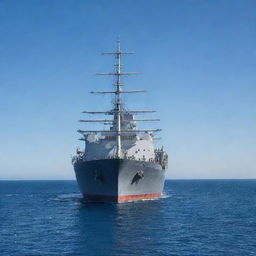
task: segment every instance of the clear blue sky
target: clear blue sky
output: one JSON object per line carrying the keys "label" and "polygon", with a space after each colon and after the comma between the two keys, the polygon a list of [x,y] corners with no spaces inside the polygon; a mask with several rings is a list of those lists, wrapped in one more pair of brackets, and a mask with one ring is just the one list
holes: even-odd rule
{"label": "clear blue sky", "polygon": [[127,98],[129,109],[155,109],[159,111],[151,117],[161,117],[161,123],[163,143],[168,152],[170,160],[168,178],[256,178],[256,10],[256,1],[240,0],[174,0],[170,1],[156,0],[117,1],[107,0],[102,1],[68,0],[0,0],[0,175],[0,179],[74,179],[70,157],[78,146],[82,147],[76,129],[84,127],[76,121],[82,118],[81,110],[100,110],[109,108],[108,96],[93,96],[86,92],[93,90],[110,89],[113,81],[109,78],[104,79],[94,76],[98,72],[107,72],[112,70],[113,59],[108,56],[101,56],[99,52],[112,50],[115,46],[116,37],[120,35],[123,50],[136,50],[136,55],[125,57],[126,70],[143,72],[145,76],[128,78],[124,81],[129,89],[146,89],[150,93]]}

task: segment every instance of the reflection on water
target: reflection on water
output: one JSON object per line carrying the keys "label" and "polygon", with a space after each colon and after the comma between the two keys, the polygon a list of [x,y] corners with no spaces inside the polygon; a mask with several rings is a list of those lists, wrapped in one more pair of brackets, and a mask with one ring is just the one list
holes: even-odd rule
{"label": "reflection on water", "polygon": [[162,221],[164,212],[164,206],[163,199],[151,200],[118,204],[114,203],[87,203],[80,206],[78,214],[78,224],[80,231],[80,236],[82,239],[79,244],[84,244],[83,249],[93,254],[98,255],[105,253],[105,255],[118,255],[122,254],[127,255],[142,255],[145,251],[150,250],[152,253],[152,244],[159,243],[158,239],[161,239],[162,230],[164,229]]}

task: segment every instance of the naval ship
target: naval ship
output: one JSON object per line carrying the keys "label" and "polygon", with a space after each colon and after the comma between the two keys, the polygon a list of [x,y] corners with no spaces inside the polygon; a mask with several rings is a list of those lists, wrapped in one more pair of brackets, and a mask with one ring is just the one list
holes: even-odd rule
{"label": "naval ship", "polygon": [[114,89],[111,91],[93,91],[92,94],[107,94],[112,95],[113,105],[112,109],[105,111],[103,110],[98,112],[92,111],[84,111],[81,113],[93,115],[99,114],[107,117],[102,119],[78,120],[83,123],[99,123],[103,124],[105,128],[101,130],[77,130],[82,136],[81,140],[85,142],[84,150],[77,149],[76,155],[72,159],[76,177],[80,190],[86,200],[93,201],[105,201],[124,202],[145,199],[151,199],[161,197],[163,190],[168,161],[168,156],[163,147],[159,148],[155,148],[155,141],[160,138],[155,138],[155,133],[161,131],[161,129],[139,129],[136,123],[159,121],[159,119],[145,119],[137,118],[137,115],[156,112],[153,110],[128,110],[122,100],[122,95],[127,94],[147,92],[144,90],[124,90],[124,85],[122,82],[124,76],[137,75],[142,73],[124,72],[121,60],[124,55],[132,54],[135,52],[123,52],[120,48],[120,40],[118,40],[116,50],[113,52],[101,53],[104,55],[115,55],[114,73],[99,73],[98,76],[111,76],[115,77]]}

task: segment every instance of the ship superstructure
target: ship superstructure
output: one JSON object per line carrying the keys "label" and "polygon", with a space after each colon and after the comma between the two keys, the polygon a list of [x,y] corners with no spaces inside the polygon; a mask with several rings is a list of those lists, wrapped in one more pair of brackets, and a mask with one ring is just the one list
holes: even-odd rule
{"label": "ship superstructure", "polygon": [[102,91],[90,92],[93,94],[109,94],[114,96],[113,109],[106,111],[83,111],[83,113],[93,115],[100,114],[108,117],[101,119],[92,119],[80,120],[80,122],[87,123],[101,123],[110,129],[94,130],[77,130],[82,136],[81,140],[85,141],[85,147],[83,151],[77,150],[77,155],[72,159],[79,187],[84,197],[90,200],[108,200],[121,202],[146,198],[152,198],[161,196],[163,189],[165,174],[168,162],[168,154],[162,149],[154,149],[154,133],[162,130],[158,129],[141,129],[137,128],[137,123],[159,121],[159,119],[149,119],[137,118],[137,114],[153,113],[155,110],[130,110],[126,109],[122,100],[122,94],[142,93],[146,90],[123,90],[124,86],[121,82],[121,77],[141,74],[133,72],[123,72],[122,69],[121,59],[123,55],[132,54],[134,52],[122,52],[120,48],[120,42],[118,39],[116,51],[102,54],[105,55],[114,55],[116,60],[114,73],[98,73],[99,76],[115,76],[114,90],[110,91]]}

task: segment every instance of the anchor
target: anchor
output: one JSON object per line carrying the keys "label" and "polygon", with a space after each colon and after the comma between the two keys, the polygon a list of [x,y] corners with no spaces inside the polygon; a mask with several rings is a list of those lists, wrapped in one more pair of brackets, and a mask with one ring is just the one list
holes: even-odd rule
{"label": "anchor", "polygon": [[94,176],[95,181],[100,180],[103,184],[104,182],[104,178],[102,174],[100,173],[97,172],[99,171],[95,171],[95,178]]}
{"label": "anchor", "polygon": [[141,170],[139,170],[135,175],[132,180],[131,184],[137,183],[136,184],[140,181],[139,180],[144,178],[144,172]]}

